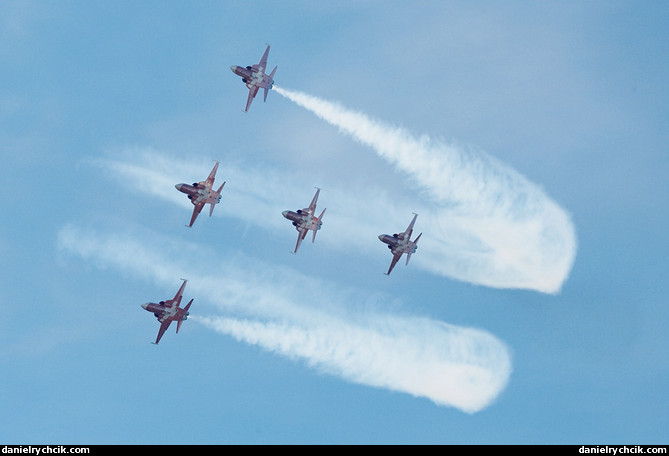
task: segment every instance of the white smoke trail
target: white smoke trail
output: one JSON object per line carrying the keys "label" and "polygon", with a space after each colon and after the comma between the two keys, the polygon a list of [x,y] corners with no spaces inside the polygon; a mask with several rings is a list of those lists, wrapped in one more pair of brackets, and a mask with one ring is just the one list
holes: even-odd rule
{"label": "white smoke trail", "polygon": [[[239,340],[296,360],[302,360],[315,369],[360,384],[392,390],[428,399],[439,405],[451,406],[468,413],[474,413],[488,406],[506,386],[511,370],[510,354],[504,343],[485,331],[449,325],[423,317],[402,316],[376,311],[378,297],[356,290],[345,290],[328,282],[312,279],[292,270],[238,255],[234,260],[219,260],[199,245],[170,239],[153,233],[100,235],[69,225],[59,231],[58,247],[104,267],[111,266],[145,280],[152,280],[169,287],[174,286],[192,264],[197,264],[201,275],[189,278],[189,292],[195,299],[191,312],[191,319]],[[198,316],[206,307],[206,302],[213,303],[229,316]],[[317,296],[317,299],[304,300],[304,296]],[[355,302],[355,307],[346,308],[348,302]]]}
{"label": "white smoke trail", "polygon": [[440,405],[449,405],[470,413],[478,411],[487,406],[505,384],[509,367],[508,351],[491,335],[482,331],[469,328],[461,328],[427,319],[371,315],[365,323],[358,323],[326,317],[319,323],[305,324],[300,320],[278,321],[243,320],[217,317],[197,319],[207,326],[245,342],[258,345],[291,358],[306,360],[310,366],[356,383],[403,392],[419,397],[426,397]]}
{"label": "white smoke trail", "polygon": [[372,148],[378,155],[406,174],[425,195],[432,208],[428,213],[422,213],[416,229],[426,232],[421,239],[422,248],[414,263],[433,272],[468,282],[501,288],[527,288],[549,293],[558,293],[572,266],[576,250],[576,239],[570,216],[538,187],[516,171],[489,155],[435,142],[426,136],[416,138],[404,129],[386,125],[365,115],[313,96],[275,86],[275,91],[320,117],[357,141]]}

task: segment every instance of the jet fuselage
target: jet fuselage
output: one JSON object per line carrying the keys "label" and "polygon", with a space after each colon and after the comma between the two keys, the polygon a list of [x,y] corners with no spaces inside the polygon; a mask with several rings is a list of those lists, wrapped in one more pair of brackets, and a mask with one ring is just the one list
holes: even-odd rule
{"label": "jet fuselage", "polygon": [[404,239],[398,236],[397,234],[393,235],[382,234],[378,236],[379,240],[388,245],[389,248],[393,254],[398,253],[415,253],[417,249],[417,244],[409,240],[408,238]]}
{"label": "jet fuselage", "polygon": [[235,74],[241,77],[243,81],[249,89],[256,87],[272,89],[274,80],[264,73],[264,69],[255,69],[252,67],[245,67],[232,65],[230,68]]}
{"label": "jet fuselage", "polygon": [[318,220],[311,214],[305,211],[299,210],[297,212],[291,211],[283,211],[282,214],[287,219],[292,221],[294,226],[298,229],[320,230],[322,226],[322,221]]}
{"label": "jet fuselage", "polygon": [[142,308],[154,314],[161,322],[166,318],[172,317],[173,320],[179,320],[185,321],[190,313],[183,309],[175,306],[170,307],[165,305],[164,302],[160,303],[154,303],[150,302],[141,305]]}
{"label": "jet fuselage", "polygon": [[183,183],[181,184],[176,184],[175,187],[178,191],[188,195],[189,200],[194,204],[209,202],[219,203],[221,199],[221,195],[201,183],[196,183],[192,185]]}

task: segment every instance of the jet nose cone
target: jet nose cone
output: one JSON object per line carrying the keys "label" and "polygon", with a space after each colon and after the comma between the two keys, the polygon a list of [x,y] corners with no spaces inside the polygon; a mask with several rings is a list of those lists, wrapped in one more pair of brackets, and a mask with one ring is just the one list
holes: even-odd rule
{"label": "jet nose cone", "polygon": [[181,191],[181,189],[184,184],[176,184],[175,187],[177,190]]}
{"label": "jet nose cone", "polygon": [[380,235],[378,235],[378,239],[382,241],[383,241],[383,239],[384,235],[382,234]]}
{"label": "jet nose cone", "polygon": [[144,303],[146,304],[142,304],[141,307],[146,310],[148,305],[148,303]]}
{"label": "jet nose cone", "polygon": [[231,65],[230,68],[232,72],[235,72],[236,71],[236,67],[238,66],[234,65]]}
{"label": "jet nose cone", "polygon": [[285,210],[287,211],[283,211],[282,214],[284,217],[287,217],[287,215],[289,211]]}

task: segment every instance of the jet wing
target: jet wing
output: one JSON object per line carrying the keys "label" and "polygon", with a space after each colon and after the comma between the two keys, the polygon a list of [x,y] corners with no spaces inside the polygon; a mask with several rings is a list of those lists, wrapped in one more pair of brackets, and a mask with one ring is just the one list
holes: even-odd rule
{"label": "jet wing", "polygon": [[252,102],[258,91],[259,87],[257,86],[252,86],[249,90],[245,111],[248,111]]}
{"label": "jet wing", "polygon": [[217,161],[214,166],[212,170],[207,178],[205,182],[205,186],[206,185],[210,188],[212,187],[214,182],[217,169],[219,165],[219,162]]}
{"label": "jet wing", "polygon": [[386,275],[389,275],[395,266],[398,262],[402,255],[402,253],[395,253],[394,255],[393,253],[393,258],[390,265],[388,272],[387,271]]}
{"label": "jet wing", "polygon": [[188,227],[192,227],[193,224],[196,219],[202,210],[204,206],[204,202],[200,203],[195,204],[191,219],[189,224]]}
{"label": "jet wing", "polygon": [[156,341],[155,340],[154,344],[158,344],[163,335],[170,325],[172,320],[168,319],[166,319],[166,320],[162,322],[160,327],[159,330]]}
{"label": "jet wing", "polygon": [[417,216],[418,215],[414,213],[414,216],[412,220],[407,228],[404,232],[403,234],[407,237],[405,238],[410,238],[412,234],[415,221],[416,221]]}
{"label": "jet wing", "polygon": [[316,207],[316,205],[320,190],[320,188],[317,188],[317,190],[308,208],[308,210],[310,214],[314,214]]}
{"label": "jet wing", "polygon": [[306,236],[308,229],[304,228],[300,229],[298,227],[298,236],[296,246],[294,252],[296,254],[299,248],[299,247]]}
{"label": "jet wing", "polygon": [[179,303],[180,304],[187,281],[186,279],[182,279],[183,281],[182,285],[180,287],[174,297],[172,301],[172,303],[176,305],[178,307]]}
{"label": "jet wing", "polygon": [[263,74],[267,66],[268,55],[270,47],[270,45],[268,45],[263,55],[262,56],[258,65],[263,70]]}

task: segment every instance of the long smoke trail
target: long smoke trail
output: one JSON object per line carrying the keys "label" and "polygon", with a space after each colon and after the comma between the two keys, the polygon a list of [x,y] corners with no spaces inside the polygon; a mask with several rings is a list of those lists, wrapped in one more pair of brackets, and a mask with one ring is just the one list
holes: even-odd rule
{"label": "long smoke trail", "polygon": [[[173,292],[176,277],[183,277],[192,264],[198,264],[199,275],[190,278],[188,289],[196,299],[189,318],[221,333],[295,360],[300,360],[317,370],[349,381],[429,399],[438,405],[454,407],[468,413],[474,413],[488,406],[506,386],[511,370],[511,359],[506,345],[485,331],[451,325],[423,317],[400,315],[379,311],[378,297],[358,290],[345,290],[328,282],[309,278],[292,270],[238,255],[233,259],[220,260],[200,245],[176,240],[153,233],[99,234],[70,225],[60,230],[57,243],[61,249],[102,267],[112,266],[137,278],[155,281]],[[210,302],[227,316],[201,316],[207,306]],[[304,300],[303,296],[318,296],[317,300]],[[348,302],[355,302],[355,307],[346,308]]]}
{"label": "long smoke trail", "polygon": [[417,138],[404,129],[390,126],[337,104],[310,95],[274,86],[276,92],[313,113],[362,144],[371,147],[376,153],[406,175],[426,198],[421,204],[430,204],[430,213],[422,214],[416,228],[424,232],[421,252],[416,257],[416,264],[436,273],[469,282],[499,288],[527,288],[549,293],[558,293],[572,266],[576,251],[576,238],[570,216],[539,187],[511,168],[489,155],[443,144],[424,136]]}

